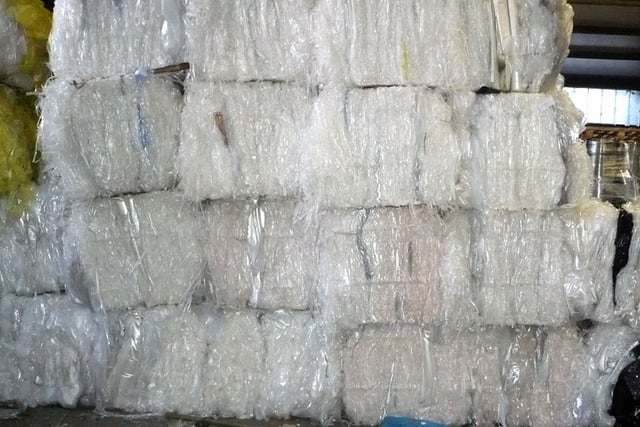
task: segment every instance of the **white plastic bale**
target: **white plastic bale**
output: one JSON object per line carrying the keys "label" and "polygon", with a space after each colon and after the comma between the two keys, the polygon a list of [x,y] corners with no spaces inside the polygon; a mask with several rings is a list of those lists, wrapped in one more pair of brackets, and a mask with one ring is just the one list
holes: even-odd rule
{"label": "white plastic bale", "polygon": [[72,0],[59,3],[54,10],[52,30],[49,39],[50,66],[55,75],[67,78],[89,79],[131,73],[137,70],[166,66],[184,61],[184,51],[185,39],[183,18],[184,8],[181,0],[145,0],[133,2],[118,0],[101,3],[97,5],[88,5],[82,0]]}
{"label": "white plastic bale", "polygon": [[188,50],[188,60],[192,65],[194,77],[201,80],[271,80],[304,81],[308,79],[312,50],[310,26],[310,12],[313,2],[308,0],[300,1],[287,0],[274,2],[265,0],[254,1],[246,0],[237,1],[231,0],[212,2],[205,0],[187,0],[186,5],[185,26]]}
{"label": "white plastic bale", "polygon": [[472,118],[470,177],[472,193],[471,206],[476,209],[551,209],[562,200],[566,171],[563,155],[565,144],[557,111],[559,107],[554,96],[546,95],[499,94],[501,95],[479,95],[469,113]]}
{"label": "white plastic bale", "polygon": [[453,424],[464,424],[471,420],[472,401],[470,391],[472,382],[468,371],[468,353],[463,341],[458,339],[442,345],[434,344],[427,331],[416,325],[388,325],[384,326],[368,326],[355,332],[350,338],[343,351],[343,368],[344,372],[343,403],[345,414],[355,424],[377,424],[385,416],[397,415]]}
{"label": "white plastic bale", "polygon": [[78,404],[91,405],[95,403],[95,380],[93,358],[97,336],[97,325],[90,309],[75,304],[66,296],[43,295],[32,298],[4,295],[0,305],[0,352],[3,356],[0,360],[0,376],[3,380],[0,389],[0,401],[15,401],[20,405],[31,406],[59,404],[65,407],[74,407]]}
{"label": "white plastic bale", "polygon": [[245,202],[228,202],[216,201],[205,207],[204,212],[205,221],[204,246],[211,283],[210,288],[214,302],[221,307],[242,308],[249,306],[265,309],[278,309],[285,308],[302,310],[310,308],[313,295],[313,267],[314,233],[296,216],[296,203],[292,201],[269,201],[256,200]]}
{"label": "white plastic bale", "polygon": [[261,410],[265,417],[285,418],[291,416],[310,418],[326,422],[336,419],[339,414],[338,382],[338,368],[335,364],[335,357],[323,331],[310,312],[277,310],[273,312],[267,312],[261,319],[266,351],[265,364],[265,389],[263,390]]}
{"label": "white plastic bale", "polygon": [[76,298],[97,308],[108,310],[132,307],[143,304],[149,307],[161,304],[188,303],[195,288],[201,284],[205,263],[201,245],[198,239],[201,228],[201,222],[195,207],[185,201],[179,193],[158,192],[132,196],[126,196],[109,199],[97,199],[91,202],[74,206],[65,236],[64,248],[71,279],[68,289]]}
{"label": "white plastic bale", "polygon": [[[368,207],[384,205],[398,206],[417,203],[447,204],[453,202],[465,144],[459,130],[464,130],[456,123],[458,118],[448,95],[435,91],[410,87],[362,89],[345,89],[338,87],[327,87],[320,94],[314,105],[311,121],[300,155],[301,169],[300,184],[304,195],[312,209],[319,207]],[[456,96],[471,98],[471,94]]]}
{"label": "white plastic bale", "polygon": [[[40,293],[61,291],[64,281],[64,261],[62,251],[62,233],[64,225],[64,211],[67,204],[58,186],[53,183],[34,186],[35,199],[25,212],[18,218],[8,215],[0,220],[0,239],[4,243],[0,247],[0,296],[9,293],[19,295],[32,295]],[[0,211],[4,212],[4,207],[0,205]]]}
{"label": "white plastic bale", "polygon": [[203,368],[203,389],[204,413],[224,417],[251,418],[261,415],[260,404],[261,394],[265,386],[265,344],[258,318],[258,312],[251,310],[218,312],[208,309],[207,315],[203,317],[205,330],[208,336],[209,345]]}
{"label": "white plastic bale", "polygon": [[202,395],[203,387],[202,370],[207,349],[206,334],[200,319],[193,312],[184,312],[173,305],[146,310],[109,314],[111,349],[112,353],[107,368],[106,382],[103,386],[102,395],[105,400],[101,404],[108,409],[118,409],[130,412],[147,412],[158,413],[175,412],[183,414],[200,414],[203,408]]}
{"label": "white plastic bale", "polygon": [[182,116],[182,132],[179,162],[180,186],[188,197],[195,200],[257,196],[287,196],[296,194],[295,175],[297,171],[294,155],[311,101],[306,88],[276,83],[251,83],[245,84],[192,82],[187,88],[186,102]]}
{"label": "white plastic bale", "polygon": [[616,305],[616,313],[625,323],[634,328],[640,327],[640,286],[638,285],[640,281],[640,203],[628,203],[622,208],[632,216],[633,225],[628,255],[628,263],[619,271],[616,281],[615,295]]}
{"label": "white plastic bale", "polygon": [[493,212],[472,214],[473,227],[471,259],[480,312],[485,323],[503,325],[523,324],[534,325],[561,325],[572,319],[576,320],[589,319],[604,322],[610,321],[613,316],[612,280],[610,271],[615,251],[615,237],[618,212],[610,205],[595,201],[549,211]]}
{"label": "white plastic bale", "polygon": [[[444,262],[445,223],[435,210],[423,207],[410,208],[383,208],[328,212],[321,217],[321,229],[318,247],[318,284],[323,313],[326,320],[340,328],[349,328],[368,323],[394,323],[398,322],[425,323],[441,320],[443,315],[445,287],[465,288],[464,277],[451,278],[451,283],[441,276],[440,271]],[[456,290],[450,290],[452,297]]]}
{"label": "white plastic bale", "polygon": [[594,176],[593,164],[587,150],[584,142],[578,140],[574,143],[567,145],[566,163],[567,169],[567,177],[565,182],[566,200],[570,203],[579,203],[587,201],[591,198],[591,191],[593,186]]}
{"label": "white plastic bale", "polygon": [[39,134],[39,144],[47,160],[47,167],[54,176],[59,176],[63,190],[72,198],[83,199],[116,194],[145,192],[173,187],[176,181],[176,161],[180,128],[180,113],[182,105],[182,98],[176,85],[170,80],[145,76],[100,80],[89,82],[78,88],[66,81],[56,80],[46,86],[40,101],[42,115]]}
{"label": "white plastic bale", "polygon": [[530,425],[543,426],[576,426],[594,425],[594,418],[597,406],[595,401],[594,384],[595,376],[591,358],[578,332],[574,328],[566,327],[546,331],[541,359],[537,371],[532,396]]}

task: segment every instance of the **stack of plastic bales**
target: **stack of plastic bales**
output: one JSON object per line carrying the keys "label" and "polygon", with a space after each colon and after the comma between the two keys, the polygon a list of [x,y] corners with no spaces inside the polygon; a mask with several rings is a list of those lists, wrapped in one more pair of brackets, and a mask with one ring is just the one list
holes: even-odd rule
{"label": "stack of plastic bales", "polygon": [[38,177],[35,157],[37,120],[34,97],[24,91],[34,90],[48,77],[46,44],[51,22],[51,15],[38,0],[8,0],[0,2],[0,239],[0,389],[0,403],[13,402],[23,405],[61,404],[67,406],[93,403],[94,376],[91,370],[94,339],[97,335],[96,322],[90,310],[73,303],[69,297],[59,294],[64,286],[64,268],[61,238],[65,204],[55,180],[45,174]]}
{"label": "stack of plastic bales", "polygon": [[[55,78],[43,89],[39,138],[47,169],[70,204],[65,216],[62,271],[67,295],[58,304],[80,303],[76,320],[46,310],[48,299],[33,309],[3,297],[2,336],[12,340],[15,353],[41,351],[44,369],[16,377],[11,366],[0,372],[9,392],[41,388],[47,399],[16,397],[21,402],[95,403],[100,410],[255,418],[301,416],[328,422],[343,416],[356,423],[376,423],[389,414],[455,424],[584,425],[608,422],[605,398],[635,336],[631,329],[610,325],[614,318],[611,276],[617,213],[610,205],[588,200],[591,171],[585,148],[577,139],[582,118],[556,86],[557,73],[566,54],[571,28],[571,10],[564,0],[357,1],[353,0],[269,1],[150,0],[101,2],[90,8],[81,0],[68,0],[57,4],[49,51]],[[46,331],[66,329],[59,339],[67,352],[55,358],[46,343],[24,333],[39,321]],[[585,335],[574,325],[584,319],[601,324]],[[167,71],[185,69],[184,62],[191,64],[186,83]],[[65,371],[74,381],[46,376]]]}

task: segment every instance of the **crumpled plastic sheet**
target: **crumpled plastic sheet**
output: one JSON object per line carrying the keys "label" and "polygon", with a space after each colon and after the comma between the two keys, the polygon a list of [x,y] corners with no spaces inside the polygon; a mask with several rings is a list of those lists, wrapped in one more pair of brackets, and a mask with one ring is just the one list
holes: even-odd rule
{"label": "crumpled plastic sheet", "polygon": [[71,199],[86,199],[102,196],[153,191],[172,188],[177,180],[175,166],[179,140],[182,97],[177,86],[170,80],[147,76],[138,76],[91,81],[79,87],[63,80],[52,81],[44,89],[40,102],[42,114],[39,132],[39,145],[47,161],[47,168],[52,175],[60,177],[62,188]]}
{"label": "crumpled plastic sheet", "polygon": [[62,233],[64,225],[64,216],[67,203],[56,183],[51,182],[34,187],[35,199],[29,208],[18,219],[6,213],[2,201],[0,201],[0,242],[0,296],[10,293],[18,295],[31,295],[48,292],[59,292],[64,286],[64,262],[62,250]]}
{"label": "crumpled plastic sheet", "polygon": [[204,206],[205,223],[203,245],[208,265],[211,296],[216,305],[229,308],[243,308],[248,306],[265,309],[278,309],[285,308],[301,310],[309,309],[315,297],[313,277],[315,233],[297,216],[296,203],[292,200],[272,201],[258,199],[250,201],[216,201]]}
{"label": "crumpled plastic sheet", "polygon": [[478,304],[483,323],[503,325],[523,324],[534,325],[561,325],[571,320],[589,319],[601,322],[613,321],[613,289],[611,271],[615,250],[615,238],[617,226],[617,210],[611,205],[592,200],[583,204],[546,211],[533,211],[472,213],[471,264],[475,293],[478,297]]}
{"label": "crumpled plastic sheet", "polygon": [[16,21],[8,14],[3,5],[0,5],[0,39],[3,40],[0,50],[0,81],[6,81],[16,74],[23,57],[27,52],[27,39],[25,34]]}
{"label": "crumpled plastic sheet", "polygon": [[31,406],[59,404],[65,407],[74,407],[79,404],[90,405],[95,404],[95,381],[93,357],[98,333],[97,324],[94,315],[88,308],[75,304],[68,296],[47,294],[30,298],[4,294],[0,300],[0,401],[14,401],[20,405]]}
{"label": "crumpled plastic sheet", "polygon": [[613,324],[600,324],[589,331],[586,338],[586,346],[593,360],[593,366],[597,376],[596,403],[598,425],[612,427],[616,420],[608,413],[611,406],[614,388],[623,369],[636,359],[632,351],[640,342],[640,333],[636,330],[623,325]]}
{"label": "crumpled plastic sheet", "polygon": [[269,82],[240,84],[234,83],[213,83],[193,82],[187,86],[187,93],[182,118],[182,133],[179,159],[180,187],[192,200],[250,197],[264,195],[273,197],[296,195],[295,179],[297,170],[295,158],[300,132],[304,127],[312,99],[307,89],[303,87]]}
{"label": "crumpled plastic sheet", "polygon": [[448,424],[462,425],[473,421],[483,426],[498,423],[505,425],[593,425],[595,421],[595,378],[591,358],[577,331],[570,329],[547,329],[520,326],[516,328],[486,328],[471,332],[460,331],[444,333],[438,328],[405,325],[370,325],[354,331],[343,350],[343,365],[344,373],[343,402],[346,416],[356,424],[376,424],[385,416],[406,416]]}
{"label": "crumpled plastic sheet", "polygon": [[94,78],[132,73],[140,69],[156,68],[183,62],[185,35],[183,18],[184,8],[181,0],[142,0],[133,2],[117,0],[91,5],[82,0],[71,0],[58,3],[54,9],[53,26],[49,41],[50,66],[55,75],[59,77],[87,80]]}
{"label": "crumpled plastic sheet", "polygon": [[[363,89],[344,89],[332,87],[324,89],[314,103],[311,122],[300,146],[300,189],[311,210],[326,207],[366,207],[386,205],[428,204],[469,207],[477,209],[550,209],[561,203],[578,201],[588,193],[592,181],[585,179],[584,158],[572,148],[582,118],[562,94],[510,94],[488,95],[465,93],[445,93],[429,89],[406,87]],[[567,167],[567,163],[579,161],[582,167]],[[347,186],[349,190],[336,191]]]}
{"label": "crumpled plastic sheet", "polygon": [[567,55],[571,29],[572,10],[564,0],[556,0],[542,4],[533,0],[510,2],[503,1],[449,2],[404,0],[395,2],[385,1],[372,4],[359,0],[283,1],[222,1],[213,5],[203,0],[186,1],[185,27],[188,49],[188,60],[192,63],[195,77],[202,80],[260,80],[305,81],[313,83],[341,83],[360,86],[385,85],[419,85],[467,90],[489,87],[507,91],[536,91],[553,88],[562,62]]}
{"label": "crumpled plastic sheet", "polygon": [[195,289],[201,285],[205,267],[204,257],[198,238],[201,231],[201,223],[196,207],[185,201],[180,193],[156,192],[138,195],[95,200],[74,205],[64,238],[66,267],[70,274],[67,290],[76,298],[98,309],[122,309],[143,304],[148,307],[163,304],[188,304]]}
{"label": "crumpled plastic sheet", "polygon": [[137,412],[163,412],[174,411],[184,414],[209,415],[243,418],[258,418],[299,416],[322,420],[330,420],[337,416],[338,404],[337,367],[333,358],[329,364],[329,347],[312,315],[302,311],[272,311],[264,313],[255,310],[219,311],[208,305],[192,307],[193,311],[185,312],[176,307],[159,307],[148,310],[139,309],[131,312],[108,314],[112,353],[107,368],[104,408]]}
{"label": "crumpled plastic sheet", "polygon": [[310,33],[312,1],[223,0],[212,3],[206,0],[186,0],[185,26],[188,50],[188,59],[193,68],[193,74],[197,79],[210,80],[275,80],[304,81],[308,80],[312,58]]}
{"label": "crumpled plastic sheet", "polygon": [[640,327],[640,287],[638,284],[640,280],[640,203],[635,202],[624,205],[624,209],[633,216],[633,227],[628,257],[628,261],[626,265],[619,273],[617,277],[615,290],[616,306],[616,313],[629,325],[634,328]]}
{"label": "crumpled plastic sheet", "polygon": [[328,325],[336,328],[337,333],[363,324],[378,323],[418,323],[445,322],[452,327],[467,327],[479,321],[472,293],[470,269],[468,265],[470,229],[467,217],[458,213],[453,213],[442,218],[436,210],[425,207],[383,208],[325,212],[320,218],[320,229],[317,248],[318,254],[318,292],[321,311]]}

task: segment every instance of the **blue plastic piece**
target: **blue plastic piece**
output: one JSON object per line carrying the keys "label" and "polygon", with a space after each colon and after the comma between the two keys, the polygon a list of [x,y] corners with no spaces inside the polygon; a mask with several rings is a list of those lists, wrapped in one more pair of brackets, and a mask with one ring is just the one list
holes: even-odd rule
{"label": "blue plastic piece", "polygon": [[419,420],[407,417],[398,417],[388,416],[383,419],[379,427],[446,427],[446,425],[425,420]]}

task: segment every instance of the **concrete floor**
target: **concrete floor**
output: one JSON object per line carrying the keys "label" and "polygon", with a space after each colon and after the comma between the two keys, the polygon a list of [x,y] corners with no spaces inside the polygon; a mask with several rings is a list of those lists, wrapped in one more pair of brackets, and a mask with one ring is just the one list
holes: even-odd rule
{"label": "concrete floor", "polygon": [[158,426],[163,427],[206,427],[210,426],[229,427],[316,427],[320,425],[307,420],[298,419],[261,421],[229,419],[198,419],[175,416],[157,417],[122,416],[106,416],[98,415],[90,409],[66,409],[58,407],[41,407],[39,408],[30,408],[22,412],[15,409],[0,408],[0,425],[14,427],[77,427],[81,426],[102,427],[131,427],[135,426],[144,427]]}

